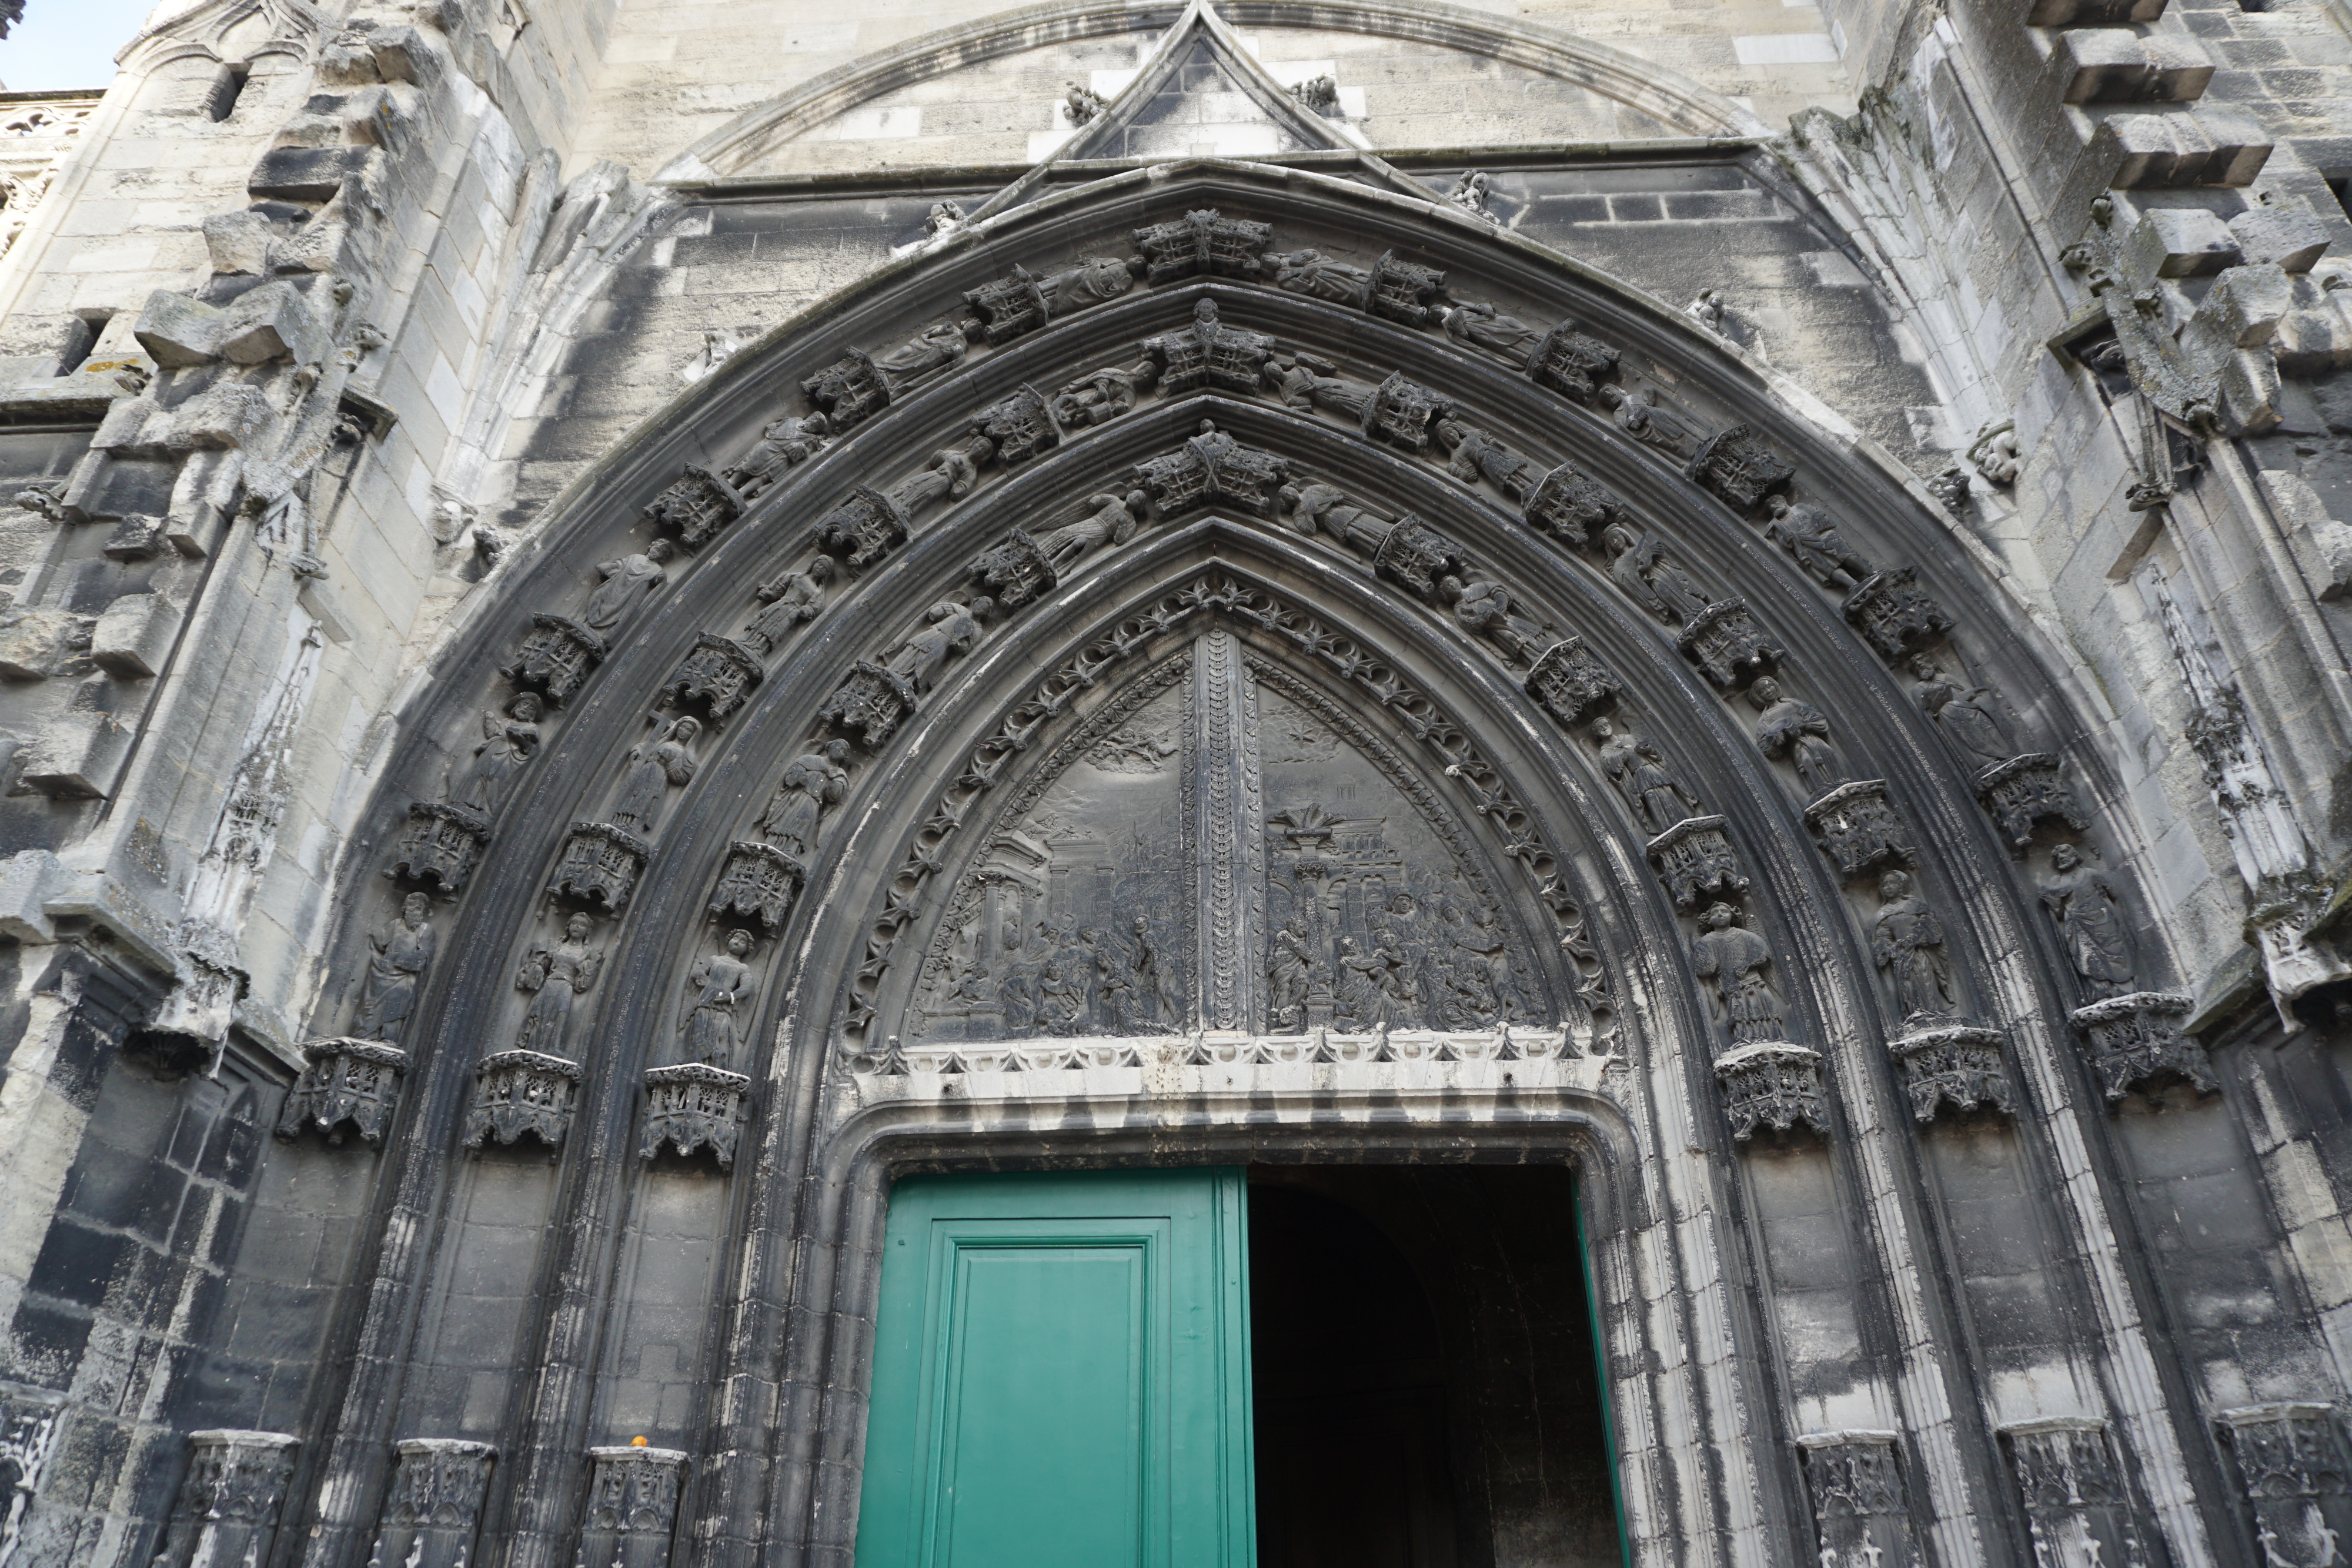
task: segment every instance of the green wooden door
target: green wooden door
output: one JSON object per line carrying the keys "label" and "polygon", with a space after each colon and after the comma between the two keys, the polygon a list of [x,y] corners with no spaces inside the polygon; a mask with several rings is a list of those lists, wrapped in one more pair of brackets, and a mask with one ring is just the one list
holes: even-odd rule
{"label": "green wooden door", "polygon": [[1254,1568],[1244,1180],[1239,1168],[909,1177],[893,1189],[886,1231],[856,1568]]}

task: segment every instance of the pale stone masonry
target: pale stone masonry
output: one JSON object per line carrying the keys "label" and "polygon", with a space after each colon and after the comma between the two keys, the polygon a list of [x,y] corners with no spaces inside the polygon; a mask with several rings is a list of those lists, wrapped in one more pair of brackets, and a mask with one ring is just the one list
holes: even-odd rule
{"label": "pale stone masonry", "polygon": [[0,1564],[310,1567],[841,1563],[853,1552],[883,1210],[905,1171],[1139,1164],[1573,1166],[1598,1375],[1576,1499],[1496,1488],[1461,1561],[1634,1563],[2326,1566],[2352,1515],[2352,10],[2340,0],[1229,0],[814,5],[806,0],[169,0],[87,91],[0,94]]}

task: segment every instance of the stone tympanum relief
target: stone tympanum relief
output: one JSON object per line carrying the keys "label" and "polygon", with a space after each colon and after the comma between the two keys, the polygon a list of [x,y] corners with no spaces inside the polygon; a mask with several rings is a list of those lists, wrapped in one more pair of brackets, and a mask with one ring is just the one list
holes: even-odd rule
{"label": "stone tympanum relief", "polygon": [[1393,748],[1311,685],[1246,654],[1230,632],[1213,631],[1108,702],[1010,800],[982,859],[959,878],[929,950],[904,1034],[910,1042],[1173,1036],[1204,1029],[1256,1034],[1486,1030],[1549,1018],[1550,1003],[1530,961],[1531,945],[1470,851],[1463,824]]}

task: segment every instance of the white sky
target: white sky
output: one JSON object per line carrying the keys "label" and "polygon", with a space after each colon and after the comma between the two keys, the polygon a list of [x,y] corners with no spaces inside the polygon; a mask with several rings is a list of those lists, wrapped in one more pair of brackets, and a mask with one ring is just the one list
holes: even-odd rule
{"label": "white sky", "polygon": [[116,72],[111,57],[139,31],[155,0],[28,0],[25,17],[0,44],[0,79],[10,92],[109,87]]}

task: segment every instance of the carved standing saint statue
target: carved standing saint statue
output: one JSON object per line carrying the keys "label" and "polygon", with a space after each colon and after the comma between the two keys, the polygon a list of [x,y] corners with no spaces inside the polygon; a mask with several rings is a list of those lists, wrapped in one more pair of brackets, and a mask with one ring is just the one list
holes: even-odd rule
{"label": "carved standing saint statue", "polygon": [[604,955],[587,942],[593,923],[585,913],[575,913],[566,922],[564,939],[551,946],[542,943],[533,946],[517,974],[516,988],[535,994],[518,1030],[513,1048],[561,1057],[574,998],[593,987],[600,974]]}
{"label": "carved standing saint statue", "polygon": [[886,653],[880,664],[911,696],[928,693],[949,657],[968,653],[980,637],[984,622],[993,612],[993,601],[982,594],[967,604],[950,600],[936,603],[926,612],[923,627]]}
{"label": "carved standing saint statue", "polygon": [[1095,509],[1073,522],[1054,529],[1035,542],[1057,575],[1065,575],[1090,548],[1108,542],[1114,547],[1129,542],[1139,528],[1149,499],[1143,491],[1137,490],[1123,494],[1100,493],[1087,497],[1087,505]]}
{"label": "carved standing saint statue", "polygon": [[2053,848],[2050,862],[2054,879],[2041,885],[2042,902],[2057,922],[2070,960],[2095,999],[2129,993],[2137,988],[2137,944],[2124,915],[2124,892],[2107,873],[2085,864],[2074,845],[2062,842]]}
{"label": "carved standing saint statue", "polygon": [[354,1036],[397,1044],[413,1011],[418,988],[437,951],[437,936],[430,925],[431,900],[424,894],[413,892],[404,900],[401,915],[383,936],[368,937],[372,953],[352,1028]]}
{"label": "carved standing saint statue", "polygon": [[1157,364],[1148,358],[1133,365],[1101,367],[1061,386],[1054,401],[1054,417],[1067,430],[1073,431],[1103,424],[1132,409],[1139,392],[1149,388],[1157,378]]}
{"label": "carved standing saint statue", "polygon": [[1980,763],[2003,762],[2017,754],[2000,715],[1997,695],[1990,687],[1964,685],[1945,674],[1931,657],[1921,653],[1910,662],[1916,679],[1912,691],[1916,699],[1948,738]]}
{"label": "carved standing saint statue", "polygon": [[1371,384],[1339,376],[1335,362],[1301,350],[1293,355],[1268,360],[1260,373],[1279,402],[1295,412],[1307,413],[1320,409],[1360,423],[1378,392]]}
{"label": "carved standing saint statue", "polygon": [[1492,640],[1516,666],[1528,666],[1560,638],[1549,632],[1541,624],[1514,612],[1511,593],[1499,583],[1479,578],[1466,582],[1450,575],[1439,582],[1439,599],[1451,601],[1457,620],[1472,634]]}
{"label": "carved standing saint statue", "polygon": [[894,385],[904,385],[929,373],[961,362],[968,350],[966,329],[956,324],[939,320],[929,325],[919,334],[872,356],[872,361]]}
{"label": "carved standing saint statue", "polygon": [[1150,1022],[1172,1028],[1182,1017],[1174,994],[1167,961],[1152,934],[1149,918],[1140,915],[1134,918],[1128,958],[1132,997],[1139,1012],[1137,1022]]}
{"label": "carved standing saint statue", "polygon": [[1599,760],[1602,769],[1651,834],[1658,834],[1697,812],[1698,800],[1675,778],[1656,746],[1643,736],[1630,731],[1619,732],[1606,717],[1593,720],[1591,733],[1599,746]]}
{"label": "carved standing saint statue", "polygon": [[1318,481],[1300,486],[1285,486],[1277,493],[1281,507],[1291,514],[1290,526],[1297,531],[1310,536],[1318,531],[1368,553],[1375,553],[1393,525],[1389,520],[1351,503],[1346,494],[1337,486]]}
{"label": "carved standing saint statue", "polygon": [[1786,549],[1803,570],[1831,591],[1844,591],[1856,587],[1874,573],[1875,568],[1843,540],[1828,511],[1811,502],[1790,503],[1784,496],[1773,495],[1765,499],[1769,517],[1765,526],[1765,534]]}
{"label": "carved standing saint statue", "polygon": [[757,822],[758,830],[766,841],[804,864],[814,850],[824,812],[845,796],[847,777],[845,765],[849,755],[848,742],[834,738],[816,749],[793,758],[785,768],[776,791]]}
{"label": "carved standing saint statue", "polygon": [[641,834],[649,834],[657,821],[667,789],[690,783],[698,765],[691,747],[701,728],[699,720],[690,716],[677,718],[648,741],[630,750],[620,796],[610,816],[614,824]]}
{"label": "carved standing saint statue", "polygon": [[1734,1042],[1740,1045],[1779,1040],[1783,1036],[1784,1008],[1770,981],[1771,953],[1762,936],[1737,924],[1737,913],[1729,904],[1718,902],[1709,906],[1700,918],[1704,930],[1693,942],[1694,970],[1700,979],[1714,981],[1721,1011]]}
{"label": "carved standing saint statue", "polygon": [[1654,532],[1635,533],[1622,525],[1613,525],[1604,534],[1604,547],[1614,558],[1609,572],[1619,587],[1638,603],[1678,627],[1689,623],[1712,600],[1666,553]]}
{"label": "carved standing saint statue", "polygon": [[1273,960],[1269,967],[1268,1001],[1270,1024],[1277,1030],[1299,1027],[1304,1021],[1304,1009],[1315,960],[1307,925],[1304,918],[1296,916],[1272,934]]}
{"label": "carved standing saint statue", "polygon": [[1370,281],[1370,273],[1363,268],[1327,259],[1318,249],[1307,248],[1286,253],[1270,253],[1263,260],[1271,270],[1274,285],[1288,291],[1347,305],[1361,304]]}
{"label": "carved standing saint statue", "polygon": [[834,569],[830,557],[818,555],[804,570],[786,572],[756,591],[756,596],[765,606],[745,625],[744,637],[761,654],[772,652],[795,628],[815,618],[824,607],[825,588],[832,579]]}
{"label": "carved standing saint statue", "polygon": [[721,951],[698,957],[691,968],[687,986],[689,997],[679,1024],[686,1059],[731,1071],[739,1037],[736,1011],[751,971],[747,961],[755,943],[751,932],[741,927],[729,930]]}
{"label": "carved standing saint statue", "polygon": [[761,437],[735,465],[724,471],[722,477],[745,500],[755,499],[782,479],[793,466],[822,452],[830,430],[826,416],[820,412],[803,416],[786,416],[764,425]]}
{"label": "carved standing saint statue", "polygon": [[592,630],[607,636],[633,616],[668,580],[665,566],[675,552],[667,538],[651,540],[644,552],[625,555],[599,564],[597,570],[603,580],[591,594],[578,619]]}
{"label": "carved standing saint statue", "polygon": [[1889,871],[1879,882],[1881,907],[1873,923],[1873,953],[1877,965],[1887,971],[1905,1019],[1950,1017],[1955,1002],[1952,975],[1939,920],[1904,871]]}
{"label": "carved standing saint statue", "polygon": [[452,803],[485,812],[491,808],[507,782],[526,765],[540,745],[543,703],[538,693],[525,692],[513,696],[503,712],[485,712],[480,720],[484,738],[474,749],[470,764],[451,768],[444,793]]}
{"label": "carved standing saint statue", "polygon": [[1547,333],[1499,310],[1492,303],[1460,299],[1447,308],[1441,320],[1445,333],[1457,341],[1491,351],[1523,367]]}
{"label": "carved standing saint statue", "polygon": [[1759,714],[1758,738],[1760,748],[1769,757],[1788,758],[1807,792],[1815,799],[1848,780],[1849,776],[1843,760],[1832,741],[1827,717],[1818,708],[1787,696],[1775,680],[1768,676],[1756,681],[1748,693],[1748,702]]}

